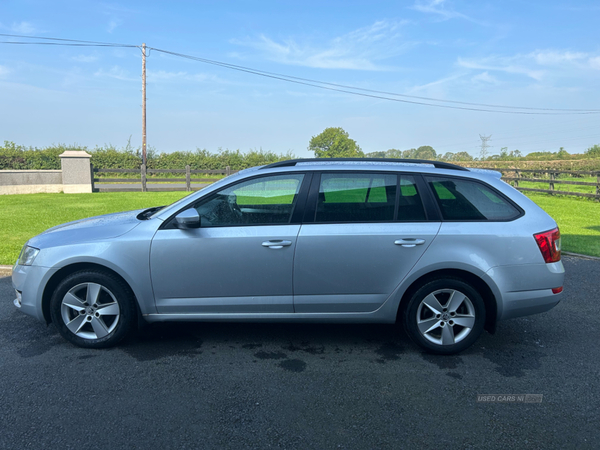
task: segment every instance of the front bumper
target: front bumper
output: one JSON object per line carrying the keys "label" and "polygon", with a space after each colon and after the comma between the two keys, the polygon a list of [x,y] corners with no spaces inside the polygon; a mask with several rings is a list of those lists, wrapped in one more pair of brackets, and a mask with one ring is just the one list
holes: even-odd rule
{"label": "front bumper", "polygon": [[56,269],[33,265],[29,266],[15,265],[13,268],[12,281],[12,285],[16,292],[16,297],[13,303],[24,313],[45,322],[42,306],[42,300],[44,288],[48,280],[56,271]]}

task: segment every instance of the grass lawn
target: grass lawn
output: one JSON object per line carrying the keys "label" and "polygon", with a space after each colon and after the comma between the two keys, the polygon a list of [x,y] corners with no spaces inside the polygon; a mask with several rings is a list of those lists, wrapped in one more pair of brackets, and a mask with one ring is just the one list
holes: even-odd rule
{"label": "grass lawn", "polygon": [[[182,192],[154,192],[150,193],[132,192],[81,194],[52,194],[0,195],[0,264],[11,265],[15,262],[22,246],[28,239],[55,225],[87,217],[115,212],[138,209],[172,203],[189,193]],[[563,250],[600,257],[600,203],[589,200],[563,196],[552,196],[545,194],[532,193],[528,196],[550,214],[557,222],[561,230]]]}
{"label": "grass lawn", "polygon": [[[554,190],[561,191],[594,194],[596,193],[596,186],[585,186],[561,184],[555,181]],[[522,181],[519,183],[519,187],[539,189],[549,189],[549,180],[546,182],[526,182]],[[596,177],[568,177],[564,178],[560,178],[556,181],[566,180],[571,181],[596,183],[597,181]]]}
{"label": "grass lawn", "polygon": [[169,204],[185,196],[189,192],[181,191],[174,192],[154,192],[150,193],[136,192],[97,193],[89,194],[40,194],[0,195],[0,265],[12,265],[16,260],[23,244],[30,238],[55,225],[92,216]]}
{"label": "grass lawn", "polygon": [[600,257],[600,203],[587,199],[564,196],[554,196],[547,194],[529,193],[528,196],[549,214],[558,223],[561,233],[562,250],[593,256]]}

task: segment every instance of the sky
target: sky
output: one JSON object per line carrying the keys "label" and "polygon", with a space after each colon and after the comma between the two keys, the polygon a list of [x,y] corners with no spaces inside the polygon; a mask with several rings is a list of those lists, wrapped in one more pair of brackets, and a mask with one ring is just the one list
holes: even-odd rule
{"label": "sky", "polygon": [[[343,127],[365,152],[432,146],[439,153],[466,151],[479,157],[482,135],[491,136],[489,154],[498,154],[503,147],[524,153],[564,149],[579,154],[600,141],[600,114],[564,114],[550,109],[600,109],[600,3],[596,0],[569,1],[537,0],[468,1],[454,0],[366,1],[127,1],[120,2],[78,1],[4,0],[0,3],[0,33],[140,45],[268,72],[362,89],[354,92],[386,98],[375,98],[322,89],[226,68],[151,50],[147,59],[147,145],[161,152],[202,149],[261,150],[311,157],[307,142],[328,127]],[[0,141],[12,141],[20,145],[41,147],[60,143],[90,146],[110,144],[123,148],[130,138],[133,147],[141,146],[141,49],[133,47],[94,47],[0,44]],[[451,103],[458,102],[540,109],[506,109]],[[39,42],[43,40],[0,36],[2,42]],[[515,114],[538,111],[552,114]],[[436,105],[408,104],[405,100]]]}

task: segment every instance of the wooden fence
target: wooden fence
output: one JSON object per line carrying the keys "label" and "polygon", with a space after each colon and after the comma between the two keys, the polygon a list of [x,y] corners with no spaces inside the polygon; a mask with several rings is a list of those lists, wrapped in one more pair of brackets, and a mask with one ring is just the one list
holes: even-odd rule
{"label": "wooden fence", "polygon": [[[143,164],[139,169],[104,169],[92,167],[94,191],[123,191],[140,190],[144,192],[149,191],[173,191],[184,190],[188,191],[197,190],[218,180],[214,178],[192,178],[192,175],[200,174],[211,175],[222,175],[227,176],[235,172],[228,165],[225,169],[217,170],[192,170],[188,164],[184,169],[147,169]],[[510,183],[516,188],[521,191],[537,192],[591,198],[600,201],[600,171],[569,171],[525,169],[486,168],[492,170],[504,173],[502,179]],[[568,191],[556,189],[556,185],[568,185],[587,186],[595,188],[595,193],[585,193]],[[136,178],[114,178],[96,177],[95,173],[127,173],[136,174]],[[596,176],[596,182],[588,182],[567,180],[557,178],[562,174],[566,174],[572,177],[583,176]],[[548,189],[542,189],[520,186],[519,182],[548,183]],[[185,178],[157,177],[153,174],[184,174]],[[170,183],[175,185],[153,186],[148,189],[148,183]],[[547,174],[549,178],[536,178],[535,174]],[[506,172],[515,174],[512,176],[505,176]],[[192,183],[196,183],[195,187]]]}
{"label": "wooden fence", "polygon": [[[521,191],[528,191],[591,198],[600,200],[600,172],[596,171],[567,171],[549,170],[527,169],[507,169],[489,168],[486,170],[492,170],[502,172],[502,179],[508,182],[512,182],[513,186]],[[560,190],[555,189],[557,184],[595,187],[595,193],[584,193]],[[571,181],[557,178],[561,174],[567,174],[572,177],[583,176],[596,176],[596,182]],[[520,182],[525,182],[548,183],[549,189],[541,189],[525,187],[519,185]],[[535,174],[549,174],[548,178],[536,178]],[[514,173],[514,176],[505,176],[504,172],[509,172]],[[533,174],[528,177],[527,174]]]}
{"label": "wooden fence", "polygon": [[[147,169],[145,165],[141,165],[140,169],[104,169],[92,167],[93,178],[93,191],[97,192],[108,191],[112,192],[123,191],[141,190],[142,192],[151,191],[179,191],[183,190],[190,191],[200,189],[218,180],[218,178],[192,178],[192,175],[200,174],[213,175],[222,175],[227,176],[238,171],[232,171],[229,166],[221,170],[191,170],[190,166],[186,164],[185,169]],[[135,178],[118,178],[96,177],[97,173],[137,174]],[[168,174],[182,174],[186,178],[157,177],[151,175],[155,174]],[[165,186],[153,186],[149,188],[148,183],[165,183]],[[192,185],[192,183],[201,183],[201,185]],[[174,185],[168,186],[169,183]],[[185,186],[181,185],[185,182]]]}

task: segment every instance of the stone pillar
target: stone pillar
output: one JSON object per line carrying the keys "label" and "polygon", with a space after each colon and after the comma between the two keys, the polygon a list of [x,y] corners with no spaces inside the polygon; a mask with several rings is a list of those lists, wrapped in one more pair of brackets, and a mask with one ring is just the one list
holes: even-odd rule
{"label": "stone pillar", "polygon": [[90,163],[91,155],[84,151],[76,151],[68,150],[60,155],[62,172],[63,188],[63,193],[92,193],[92,175]]}

